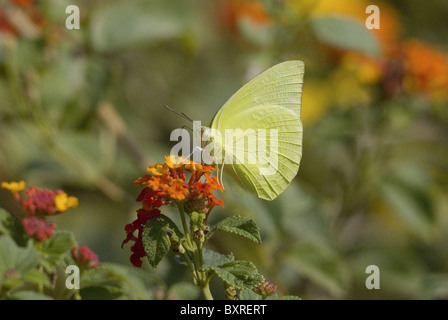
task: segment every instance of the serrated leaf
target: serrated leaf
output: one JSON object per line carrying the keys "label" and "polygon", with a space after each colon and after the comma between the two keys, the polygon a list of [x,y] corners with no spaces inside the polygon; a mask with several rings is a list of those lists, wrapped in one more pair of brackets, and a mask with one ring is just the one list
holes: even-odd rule
{"label": "serrated leaf", "polygon": [[239,300],[260,300],[262,299],[261,295],[258,294],[251,289],[243,289],[245,290],[241,290],[238,296]]}
{"label": "serrated leaf", "polygon": [[143,230],[142,237],[143,246],[149,262],[152,267],[155,269],[162,259],[166,256],[170,249],[171,245],[170,234],[175,234],[179,238],[183,237],[181,233],[174,222],[166,216],[162,214],[149,220],[146,224]]}
{"label": "serrated leaf", "polygon": [[31,243],[25,248],[20,247],[10,238],[6,236],[2,236],[0,239],[0,276],[3,276],[4,272],[11,269],[20,272],[20,274],[24,274],[36,267],[39,260],[39,255],[37,251],[32,247]]}
{"label": "serrated leaf", "polygon": [[258,285],[264,279],[262,275],[258,273],[258,271],[253,263],[245,261],[235,260],[237,261],[232,261],[219,266],[213,266],[208,268],[204,268],[205,271],[213,271],[225,282],[229,285],[233,286],[238,289],[251,289]]}
{"label": "serrated leaf", "polygon": [[234,257],[232,253],[225,255],[209,249],[203,248],[203,264],[204,268],[205,268],[222,265],[228,262],[234,261]]}
{"label": "serrated leaf", "polygon": [[59,263],[64,259],[65,255],[69,253],[76,243],[73,233],[68,231],[59,231],[44,241],[42,243],[40,249],[42,257],[47,261],[45,265],[48,269]]}
{"label": "serrated leaf", "polygon": [[340,49],[355,51],[374,56],[380,55],[380,47],[375,37],[362,23],[351,18],[341,15],[324,15],[326,16],[317,17],[310,20],[310,26],[315,35],[321,42]]}
{"label": "serrated leaf", "polygon": [[[255,222],[251,219],[246,218],[241,216],[232,216],[223,220],[214,227],[213,231],[217,230],[231,233],[239,235],[247,238],[248,239],[253,241],[258,244],[261,244],[262,241],[259,229]],[[213,232],[210,233],[213,234]]]}
{"label": "serrated leaf", "polygon": [[25,246],[26,240],[24,229],[22,223],[16,218],[8,212],[2,208],[0,208],[0,233],[11,237],[19,246]]}

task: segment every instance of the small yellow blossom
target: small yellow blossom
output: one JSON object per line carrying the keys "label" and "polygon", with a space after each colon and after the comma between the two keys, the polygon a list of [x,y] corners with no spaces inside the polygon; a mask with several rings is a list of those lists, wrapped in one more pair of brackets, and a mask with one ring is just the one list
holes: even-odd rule
{"label": "small yellow blossom", "polygon": [[202,171],[202,165],[194,162],[192,161],[190,161],[190,163],[185,165],[185,168],[191,172],[198,171]]}
{"label": "small yellow blossom", "polygon": [[2,188],[6,189],[15,194],[25,189],[26,187],[26,182],[22,180],[18,182],[2,182],[1,185]]}
{"label": "small yellow blossom", "polygon": [[185,158],[181,156],[172,155],[168,155],[164,157],[166,159],[165,163],[168,167],[172,169],[176,169],[182,167],[185,162],[186,164],[186,160]]}
{"label": "small yellow blossom", "polygon": [[147,171],[149,172],[155,176],[159,176],[167,174],[169,171],[169,169],[165,166],[161,164],[158,164],[147,167]]}
{"label": "small yellow blossom", "polygon": [[69,197],[66,193],[60,193],[56,195],[55,196],[54,200],[56,208],[60,212],[64,212],[69,209],[77,207],[79,202],[77,198],[72,196]]}

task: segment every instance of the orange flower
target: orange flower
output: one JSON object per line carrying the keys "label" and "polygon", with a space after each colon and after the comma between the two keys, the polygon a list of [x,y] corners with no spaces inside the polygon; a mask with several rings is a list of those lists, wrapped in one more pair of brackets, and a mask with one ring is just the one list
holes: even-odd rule
{"label": "orange flower", "polygon": [[146,175],[142,177],[140,177],[133,182],[134,186],[140,186],[147,185],[150,179],[151,181],[152,177],[151,175]]}
{"label": "orange flower", "polygon": [[212,189],[216,190],[220,190],[222,192],[224,191],[222,186],[223,185],[219,183],[217,177],[210,177],[210,174],[206,173],[205,175],[204,173],[205,178]]}
{"label": "orange flower", "polygon": [[224,28],[231,32],[237,32],[238,26],[242,21],[247,20],[253,24],[260,26],[266,26],[271,24],[272,20],[261,1],[253,0],[224,0],[220,3],[220,7],[219,11],[221,15],[220,20]]}
{"label": "orange flower", "polygon": [[18,33],[17,29],[10,23],[6,15],[0,9],[0,33],[2,33],[2,32],[14,35],[17,35]]}
{"label": "orange flower", "polygon": [[404,90],[408,92],[421,92],[429,94],[432,97],[436,99],[446,99],[448,96],[448,55],[421,41],[415,40],[406,41],[402,46],[402,51],[404,55],[404,60],[405,76],[403,84]]}
{"label": "orange flower", "polygon": [[18,5],[24,7],[31,6],[36,1],[32,0],[13,0],[11,1]]}
{"label": "orange flower", "polygon": [[[164,164],[157,164],[148,167],[148,174],[134,181],[135,186],[146,186],[140,193],[136,200],[142,204],[141,208],[137,210],[137,219],[125,226],[126,238],[123,242],[122,246],[130,241],[136,242],[131,248],[132,254],[129,260],[137,267],[141,267],[142,263],[142,258],[146,255],[142,240],[142,231],[147,222],[151,219],[158,216],[162,212],[158,209],[164,205],[181,201],[184,208],[190,213],[194,211],[206,214],[206,220],[212,209],[217,205],[224,206],[224,201],[216,199],[213,194],[213,190],[223,190],[219,184],[216,177],[210,177],[210,173],[215,169],[209,165],[196,164],[192,161],[188,162],[182,157],[177,158],[173,156],[165,156],[165,160]],[[191,176],[187,183],[184,169],[190,172]],[[198,181],[205,176],[205,182]]]}
{"label": "orange flower", "polygon": [[192,185],[193,188],[198,194],[208,196],[206,195],[212,194],[213,190],[211,186],[207,183],[197,182]]}
{"label": "orange flower", "polygon": [[167,192],[170,198],[174,199],[175,200],[184,200],[186,195],[189,193],[189,189],[185,187],[185,185],[184,180],[180,179],[174,179],[171,186],[167,188]]}

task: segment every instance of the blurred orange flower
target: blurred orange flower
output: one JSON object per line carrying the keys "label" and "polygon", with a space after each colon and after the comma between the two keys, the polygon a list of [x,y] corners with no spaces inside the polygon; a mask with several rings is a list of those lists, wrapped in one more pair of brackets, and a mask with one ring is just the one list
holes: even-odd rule
{"label": "blurred orange flower", "polygon": [[248,20],[252,23],[260,26],[264,26],[268,25],[273,21],[267,12],[262,2],[255,0],[222,0],[219,5],[220,11],[220,20],[224,28],[232,32],[236,32],[238,28],[239,23],[244,20]]}
{"label": "blurred orange flower", "polygon": [[426,43],[418,40],[410,40],[403,43],[401,47],[401,51],[404,57],[404,70],[403,89],[409,93],[423,93],[427,94],[432,98],[436,100],[445,99],[448,97],[448,55]]}
{"label": "blurred orange flower", "polygon": [[29,6],[33,4],[34,4],[35,0],[12,0],[10,1],[20,6],[25,7]]}

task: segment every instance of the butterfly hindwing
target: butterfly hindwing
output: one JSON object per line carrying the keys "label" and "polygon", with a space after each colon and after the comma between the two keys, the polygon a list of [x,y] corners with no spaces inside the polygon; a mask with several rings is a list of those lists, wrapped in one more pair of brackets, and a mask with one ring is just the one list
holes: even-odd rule
{"label": "butterfly hindwing", "polygon": [[302,152],[302,125],[299,117],[292,111],[284,107],[263,105],[250,108],[230,118],[231,122],[226,128],[228,133],[233,131],[236,135],[222,134],[224,139],[222,148],[225,154],[223,159],[231,159],[230,163],[225,163],[224,167],[240,184],[243,188],[256,194],[263,199],[272,200],[285,190],[297,173],[300,163]]}
{"label": "butterfly hindwing", "polygon": [[[222,141],[222,148],[227,155],[231,154],[232,163],[225,164],[225,169],[238,180],[243,188],[256,194],[263,199],[272,200],[285,190],[297,173],[302,155],[302,126],[300,118],[304,65],[302,61],[287,61],[274,66],[254,78],[235,93],[218,111],[212,121],[211,128],[217,130],[223,140],[227,129],[240,130],[240,137],[235,136],[232,143]],[[266,150],[265,154],[248,150],[245,146],[234,151],[234,145],[248,139],[263,141],[263,131],[277,133],[277,142],[273,142],[273,136],[266,137],[265,145],[260,141],[260,148]],[[271,175],[267,168],[273,168],[275,172]],[[277,153],[277,161],[268,162],[274,158]],[[255,156],[257,163],[251,163]],[[247,134],[253,129],[253,134]]]}

